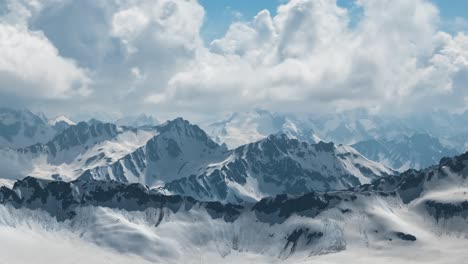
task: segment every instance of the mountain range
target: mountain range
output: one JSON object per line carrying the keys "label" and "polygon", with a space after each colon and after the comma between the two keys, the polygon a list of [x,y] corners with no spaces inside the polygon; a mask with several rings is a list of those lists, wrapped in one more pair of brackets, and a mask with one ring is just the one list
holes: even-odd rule
{"label": "mountain range", "polygon": [[441,158],[458,154],[458,150],[442,145],[438,139],[428,134],[422,133],[416,133],[409,136],[402,136],[397,139],[373,139],[362,141],[352,145],[357,150],[369,159],[376,161],[389,167],[394,168],[399,171],[405,171],[408,169],[421,169],[436,164]]}
{"label": "mountain range", "polygon": [[[97,181],[90,179],[79,179],[69,182],[43,180],[29,177],[18,181],[10,188],[0,187],[0,227],[5,228],[14,228],[15,233],[9,237],[33,233],[37,241],[47,241],[54,248],[58,242],[68,255],[76,245],[110,261],[117,258],[117,252],[135,263],[175,263],[190,262],[215,263],[221,261],[301,263],[305,261],[324,261],[328,263],[339,263],[348,259],[352,261],[366,251],[366,259],[376,261],[385,256],[387,262],[399,262],[409,258],[416,262],[435,263],[453,263],[462,262],[467,243],[464,237],[467,229],[468,205],[467,200],[468,152],[460,156],[442,159],[438,165],[420,171],[410,170],[397,176],[383,177],[371,183],[339,191],[327,192],[312,192],[300,195],[279,195],[241,204],[225,204],[217,201],[203,202],[189,197],[177,196],[167,196],[140,184],[128,184],[115,181]],[[17,251],[25,247],[13,238],[9,247]],[[84,256],[86,262],[96,263],[91,256]],[[38,258],[43,260],[48,258],[48,254],[42,254]],[[8,255],[1,258],[9,260]]]}
{"label": "mountain range", "polygon": [[[410,137],[414,134],[427,134],[439,140],[442,145],[456,150],[461,153],[465,150],[467,129],[462,125],[468,122],[468,112],[463,114],[451,114],[439,111],[422,115],[399,118],[372,114],[364,110],[356,110],[334,114],[320,115],[312,115],[284,113],[275,113],[260,109],[256,109],[249,112],[238,112],[231,114],[226,118],[215,122],[201,121],[197,123],[217,144],[225,144],[231,149],[257,141],[273,134],[286,134],[290,137],[310,143],[316,143],[320,141],[351,145],[363,141],[374,139],[396,140],[404,136]],[[79,122],[74,122],[62,115],[49,119],[43,114],[34,114],[28,110],[16,110],[3,107],[0,111],[0,137],[1,147],[10,147],[14,148],[25,147],[38,143],[45,143],[65,128]],[[153,116],[144,114],[122,117],[113,122],[108,122],[116,125],[137,128],[152,127],[163,123]],[[26,142],[21,142],[20,138],[27,138]],[[47,135],[40,138],[39,135]]]}
{"label": "mountain range", "polygon": [[[409,259],[429,263],[462,263],[465,255],[468,208],[468,152],[461,155],[463,147],[455,148],[454,137],[462,143],[463,130],[458,128],[442,137],[408,125],[401,121],[367,115],[363,112],[349,113],[321,119],[290,114],[271,113],[264,110],[233,114],[227,119],[219,122],[194,124],[182,118],[160,122],[153,118],[130,118],[116,122],[104,122],[93,119],[76,123],[63,115],[50,119],[27,110],[17,110],[1,108],[0,186],[0,233],[5,239],[0,240],[0,247],[10,249],[0,260],[9,263],[13,260],[51,262],[59,255],[64,259],[89,263],[102,263],[103,259],[117,263],[218,263],[223,262],[280,263],[340,263],[359,259],[365,251],[370,262],[380,262],[383,254],[388,262],[402,262]],[[19,254],[25,250],[38,253],[36,259],[25,259],[31,254]]]}
{"label": "mountain range", "polygon": [[[272,134],[285,134],[292,138],[312,144],[322,141],[340,144],[351,145],[367,158],[381,163],[395,170],[402,171],[411,168],[419,169],[427,166],[436,164],[443,156],[451,156],[466,151],[468,130],[464,126],[468,120],[468,114],[461,115],[457,114],[449,115],[443,112],[430,113],[426,116],[420,116],[400,118],[371,114],[364,110],[357,110],[335,114],[330,114],[321,116],[274,113],[259,109],[250,112],[236,113],[221,121],[202,125],[210,136],[218,143],[225,143],[231,148],[258,140]],[[450,121],[445,121],[447,116]]]}
{"label": "mountain range", "polygon": [[22,149],[6,149],[0,153],[5,160],[10,160],[22,165],[16,175],[25,175],[48,179],[65,180],[73,180],[77,178],[107,180],[145,184],[164,193],[189,195],[202,200],[212,200],[236,202],[247,200],[258,200],[265,197],[286,192],[295,194],[313,191],[326,191],[346,188],[368,182],[378,177],[394,174],[392,170],[368,160],[351,147],[322,142],[311,144],[290,138],[285,134],[271,136],[256,142],[247,144],[232,150],[216,143],[200,128],[181,118],[178,118],[148,130],[120,127],[110,123],[90,122],[81,122],[56,135],[52,140],[44,144],[40,143]]}

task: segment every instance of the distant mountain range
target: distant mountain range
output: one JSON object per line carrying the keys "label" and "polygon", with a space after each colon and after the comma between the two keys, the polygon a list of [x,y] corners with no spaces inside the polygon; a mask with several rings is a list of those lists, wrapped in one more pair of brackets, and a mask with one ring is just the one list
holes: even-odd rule
{"label": "distant mountain range", "polygon": [[0,148],[3,147],[17,148],[26,147],[38,143],[46,143],[58,133],[64,130],[69,124],[63,120],[58,119],[54,120],[48,120],[44,117],[34,114],[28,110],[17,110],[6,108],[0,108]]}
{"label": "distant mountain range", "polygon": [[[213,123],[204,126],[212,138],[219,143],[226,143],[230,148],[265,138],[269,135],[284,133],[290,137],[312,144],[324,141],[346,144],[350,144],[366,157],[374,161],[380,162],[388,167],[401,171],[411,168],[417,169],[436,164],[442,157],[451,156],[465,151],[468,144],[468,130],[462,125],[468,123],[468,114],[462,115],[452,114],[449,121],[443,122],[445,114],[440,112],[433,113],[433,121],[428,122],[429,117],[420,116],[403,118],[385,117],[370,114],[362,109],[333,115],[315,116],[273,113],[263,110],[256,110],[251,112],[235,113],[223,121]],[[432,131],[436,132],[438,136],[434,136]],[[426,123],[420,120],[426,120]]]}
{"label": "distant mountain range", "polygon": [[458,151],[449,147],[443,146],[438,139],[428,134],[420,133],[416,133],[410,136],[403,136],[397,139],[373,139],[359,142],[351,145],[363,155],[370,159],[400,171],[404,171],[408,169],[421,169],[438,163],[440,159],[458,154]]}
{"label": "distant mountain range", "polygon": [[[436,128],[437,133],[452,131],[446,135],[438,138],[427,131],[432,126],[448,126],[465,119],[465,115],[453,115],[449,121],[442,122],[441,113],[435,114],[433,122],[428,122],[426,118],[420,117],[411,125],[410,119],[385,118],[369,114],[365,111],[353,111],[340,114],[315,117],[304,115],[273,113],[259,109],[249,112],[232,114],[227,119],[213,123],[202,123],[201,127],[208,131],[206,136],[212,139],[219,149],[223,143],[230,149],[234,150],[239,147],[261,141],[274,134],[278,139],[285,135],[289,138],[313,145],[325,140],[330,142],[350,144],[365,157],[398,171],[403,171],[410,168],[418,169],[435,164],[444,156],[452,156],[463,151],[467,140],[462,128]],[[130,159],[127,155],[131,155],[133,151],[143,148],[149,139],[158,133],[158,128],[164,127],[156,118],[147,115],[131,116],[117,120],[115,124],[93,120],[76,123],[64,116],[48,119],[43,115],[36,115],[27,110],[17,110],[2,108],[0,112],[0,147],[14,149],[24,149],[23,152],[42,152],[27,158],[22,155],[16,158],[13,150],[0,151],[5,160],[13,160],[13,164],[22,163],[26,164],[19,175],[31,173],[36,176],[50,178],[49,174],[68,179],[74,179],[86,171],[100,178],[105,177],[96,170],[105,170],[105,167],[123,158]],[[194,171],[188,166],[185,170],[191,173],[172,173],[174,179],[203,175],[208,164],[203,164]],[[144,167],[137,175],[129,176],[130,181],[154,185],[147,175],[142,178],[141,173],[146,174]],[[229,153],[218,149],[222,154],[217,154],[210,158],[210,162],[222,162]],[[107,126],[110,132],[104,138],[92,132],[100,133],[100,129]],[[90,142],[76,141],[75,137],[87,137]],[[109,177],[118,177],[112,173],[103,173]],[[68,150],[70,144],[76,145],[73,151]],[[44,151],[48,153],[45,162],[43,157]],[[174,169],[179,168],[181,164],[173,164]],[[189,158],[194,164],[198,158]],[[13,170],[9,169],[10,174],[18,174]],[[426,125],[420,120],[424,120],[431,125]],[[54,148],[58,148],[58,153],[54,153]],[[159,171],[162,165],[157,165]],[[122,174],[130,175],[128,171]]]}
{"label": "distant mountain range", "polygon": [[257,109],[253,111],[242,113],[234,113],[224,120],[208,124],[202,126],[213,139],[220,144],[225,144],[231,149],[263,139],[273,134],[285,134],[292,138],[313,144],[321,141],[320,137],[315,133],[310,123],[304,121],[294,115],[290,115],[274,113],[265,110]]}
{"label": "distant mountain range", "polygon": [[90,122],[80,122],[77,124],[69,127],[56,135],[46,143],[39,143],[23,148],[12,149],[10,148],[0,150],[0,156],[5,163],[10,164],[18,164],[16,172],[10,168],[11,175],[3,175],[9,178],[15,178],[15,175],[25,176],[32,175],[42,178],[69,180],[75,179],[77,177],[88,168],[111,163],[115,161],[144,144],[154,135],[155,131],[147,130],[139,130],[131,128],[119,127],[113,124],[96,121]]}

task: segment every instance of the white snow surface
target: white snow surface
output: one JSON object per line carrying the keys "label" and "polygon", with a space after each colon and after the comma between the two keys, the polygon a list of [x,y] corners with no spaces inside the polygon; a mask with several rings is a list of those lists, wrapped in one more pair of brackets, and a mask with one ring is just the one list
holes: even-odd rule
{"label": "white snow surface", "polygon": [[[420,203],[416,201],[407,205],[402,204],[399,199],[376,196],[361,197],[354,202],[343,203],[341,207],[325,211],[314,218],[292,216],[281,224],[269,224],[256,221],[255,214],[247,212],[231,224],[221,219],[212,219],[202,207],[175,213],[165,209],[163,221],[157,225],[160,209],[150,208],[142,212],[131,212],[100,207],[83,207],[72,221],[58,222],[41,210],[15,209],[8,206],[0,206],[0,263],[198,263],[463,263],[468,254],[467,222],[456,219],[438,222],[418,209]],[[307,228],[312,231],[323,232],[323,237],[307,246],[305,240],[299,240],[293,253],[285,238],[297,228]],[[418,239],[414,242],[401,240],[393,236],[394,231],[413,235]],[[459,229],[446,229],[446,225],[457,225]],[[339,209],[350,209],[351,213],[343,214]],[[466,193],[460,199],[468,199]]]}
{"label": "white snow surface", "polygon": [[60,115],[52,119],[48,120],[48,124],[52,126],[56,125],[57,123],[64,122],[65,124],[72,125],[76,125],[76,123],[71,120],[67,117],[63,115]]}
{"label": "white snow surface", "polygon": [[[466,168],[456,173],[443,166],[430,180],[422,181],[422,194],[408,204],[404,204],[398,195],[358,194],[355,199],[345,199],[312,217],[307,217],[307,210],[301,215],[293,214],[280,222],[274,212],[267,216],[268,222],[260,220],[258,213],[247,206],[234,222],[227,222],[222,218],[213,219],[203,204],[197,203],[189,210],[183,205],[175,212],[166,207],[158,208],[149,207],[143,211],[130,211],[92,206],[86,206],[75,209],[76,216],[61,223],[42,210],[16,209],[8,205],[0,205],[0,263],[183,263],[420,263],[441,264],[464,263],[468,255],[468,219],[458,215],[436,219],[425,206],[426,200],[442,203],[468,202],[468,179],[462,176],[468,173]],[[308,241],[308,236],[301,236],[294,245],[287,240],[296,230],[307,230],[308,234],[323,234]],[[415,237],[415,241],[404,240],[398,237],[398,232]]]}
{"label": "white snow surface", "polygon": [[[79,176],[87,169],[112,163],[142,146],[151,138],[155,135],[155,131],[135,130],[137,131],[128,130],[119,134],[114,138],[93,139],[97,144],[93,141],[58,152],[57,156],[52,156],[46,153],[41,153],[37,155],[20,153],[13,149],[0,149],[0,164],[5,163],[0,167],[9,169],[4,172],[1,178],[20,179],[26,176],[32,176],[38,178],[50,179],[53,174],[60,175],[62,180],[74,180]],[[93,162],[86,162],[91,160]]]}

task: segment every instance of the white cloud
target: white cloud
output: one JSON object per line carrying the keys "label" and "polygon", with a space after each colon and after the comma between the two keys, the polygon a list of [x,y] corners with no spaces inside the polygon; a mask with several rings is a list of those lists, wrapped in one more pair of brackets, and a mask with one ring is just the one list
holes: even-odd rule
{"label": "white cloud", "polygon": [[89,71],[78,66],[74,60],[62,57],[52,42],[39,30],[32,30],[28,28],[28,20],[42,10],[43,6],[47,1],[26,0],[22,1],[6,0],[6,9],[0,17],[0,103],[18,104],[22,101],[37,101],[55,99],[65,99],[80,96],[85,97],[91,93]]}
{"label": "white cloud", "polygon": [[[8,87],[22,87],[32,83],[38,92],[26,89],[19,96],[36,96],[39,103],[44,90],[35,87],[51,87],[51,97],[64,97],[75,94],[85,94],[92,88],[93,96],[73,99],[55,107],[74,107],[73,104],[86,105],[89,110],[126,115],[126,111],[149,111],[172,115],[201,114],[242,110],[254,107],[261,107],[277,111],[332,111],[360,107],[390,111],[422,111],[435,103],[451,109],[464,107],[468,91],[463,89],[468,81],[467,50],[467,37],[462,33],[452,35],[441,32],[438,9],[427,0],[359,0],[355,2],[362,13],[352,27],[349,10],[338,6],[334,0],[291,0],[278,7],[275,17],[265,10],[260,12],[250,21],[235,21],[224,36],[209,43],[203,43],[200,33],[205,14],[203,7],[196,0],[115,0],[102,2],[91,0],[76,1],[62,0],[31,1],[27,0],[8,0],[11,5],[21,6],[0,19],[2,26],[9,25],[11,31],[32,43],[45,52],[27,53],[28,47],[13,47],[4,41],[14,53],[25,53],[33,64],[29,69],[21,59],[8,66],[16,72],[15,79],[25,82]],[[54,71],[59,74],[51,75],[46,73]]]}
{"label": "white cloud", "polygon": [[166,100],[166,96],[165,94],[161,94],[155,93],[149,96],[150,97],[145,98],[145,103],[157,104],[162,103]]}
{"label": "white cloud", "polygon": [[112,32],[128,45],[143,46],[148,49],[147,43],[151,44],[154,49],[156,44],[158,48],[177,49],[182,49],[189,53],[192,52],[201,45],[201,39],[199,33],[204,17],[204,10],[195,0],[185,1],[163,0],[151,1],[144,0],[140,1],[133,1],[117,6],[120,10],[112,15]]}
{"label": "white cloud", "polygon": [[121,11],[114,14],[112,22],[112,32],[114,36],[121,38],[123,42],[127,45],[130,53],[135,52],[135,48],[130,45],[130,42],[142,32],[149,22],[149,18],[137,7],[133,7],[126,10]]}
{"label": "white cloud", "polygon": [[41,32],[30,31],[20,26],[16,26],[7,24],[0,24],[0,92],[3,93],[15,94],[19,96],[46,98],[66,98],[75,95],[85,96],[90,93],[89,85],[90,81],[85,70],[81,69],[71,60],[61,57],[56,49]]}
{"label": "white cloud", "polygon": [[449,95],[454,91],[452,79],[460,70],[462,57],[467,48],[459,45],[451,48],[463,35],[453,37],[438,30],[439,17],[437,8],[427,1],[383,0],[361,0],[357,2],[364,11],[362,18],[354,28],[349,26],[350,19],[347,10],[337,6],[334,0],[292,0],[278,8],[277,16],[273,17],[266,11],[262,11],[250,22],[237,22],[232,25],[224,37],[213,41],[209,50],[203,50],[190,66],[190,70],[177,73],[170,81],[166,89],[167,99],[171,104],[210,111],[214,109],[235,110],[255,105],[277,110],[323,111],[359,107],[388,110],[407,111],[431,106],[423,105],[424,101]]}
{"label": "white cloud", "polygon": [[[49,78],[46,83],[41,79],[31,80],[31,90],[37,89],[37,93],[20,90],[20,85],[16,83],[8,87],[16,94],[8,96],[22,106],[40,108],[43,112],[64,111],[73,112],[77,105],[84,106],[79,111],[99,112],[106,112],[119,115],[139,107],[142,112],[153,106],[144,109],[144,102],[149,95],[164,88],[171,76],[193,58],[203,44],[199,32],[204,19],[204,9],[194,0],[181,1],[175,0],[135,0],[127,1],[113,0],[104,2],[91,0],[76,1],[64,0],[45,0],[33,5],[31,0],[8,0],[9,13],[0,16],[1,25],[7,24],[14,30],[29,34],[42,43],[49,43],[42,53],[31,54],[31,58],[44,58],[40,65],[31,64],[31,68],[36,69],[35,77]],[[69,100],[48,102],[47,107],[42,107],[45,95],[47,99],[74,95],[72,91],[80,91],[83,95],[92,90],[93,95],[85,98],[74,97]],[[56,70],[54,75],[46,75],[44,71],[51,71]],[[19,67],[26,67],[24,61],[18,61]],[[14,47],[15,52],[20,52],[22,47]],[[44,56],[55,54],[50,60]],[[69,79],[73,89],[69,89]],[[73,65],[76,70],[72,75]],[[39,87],[47,87],[43,91]],[[120,107],[114,108],[117,103]]]}
{"label": "white cloud", "polygon": [[141,81],[145,79],[145,76],[143,75],[138,67],[133,67],[132,69],[131,67],[131,72],[136,81]]}

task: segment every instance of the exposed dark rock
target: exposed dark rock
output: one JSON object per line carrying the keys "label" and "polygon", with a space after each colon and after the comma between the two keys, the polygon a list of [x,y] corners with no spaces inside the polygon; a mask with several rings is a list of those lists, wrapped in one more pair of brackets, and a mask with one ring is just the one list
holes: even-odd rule
{"label": "exposed dark rock", "polygon": [[410,234],[406,234],[401,232],[395,232],[395,234],[399,239],[407,241],[413,241],[413,242],[417,240],[416,237]]}

